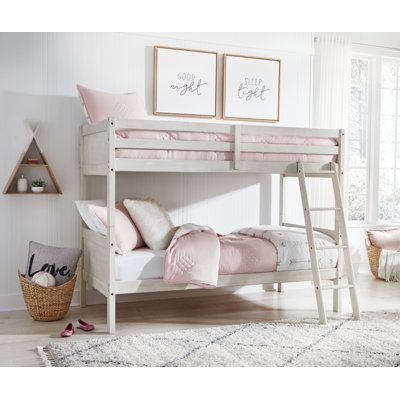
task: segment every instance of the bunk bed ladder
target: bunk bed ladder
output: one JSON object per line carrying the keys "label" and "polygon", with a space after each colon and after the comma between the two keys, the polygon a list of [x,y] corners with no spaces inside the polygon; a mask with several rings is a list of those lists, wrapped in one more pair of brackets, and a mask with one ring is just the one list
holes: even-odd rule
{"label": "bunk bed ladder", "polygon": [[[303,208],[304,217],[308,243],[309,247],[311,264],[319,316],[320,323],[326,324],[327,321],[322,292],[325,289],[335,290],[336,297],[341,289],[349,289],[354,319],[360,319],[360,314],[356,289],[354,271],[352,266],[348,238],[338,175],[337,167],[332,163],[332,170],[319,173],[307,174],[302,162],[298,162],[298,176]],[[343,252],[343,257],[339,257],[338,263],[344,262],[348,284],[341,284],[341,275],[332,285],[322,286],[318,261],[317,252],[333,248]],[[337,235],[336,244],[331,246],[319,247],[315,247],[314,230],[311,217],[311,211],[334,211]],[[335,201],[335,206],[332,208],[310,208],[305,178],[308,176],[319,178],[330,178],[332,182]]]}

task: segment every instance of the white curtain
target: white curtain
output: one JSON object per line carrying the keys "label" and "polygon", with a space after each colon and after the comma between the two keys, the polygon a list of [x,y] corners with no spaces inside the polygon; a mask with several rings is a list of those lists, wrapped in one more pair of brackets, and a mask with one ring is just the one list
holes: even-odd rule
{"label": "white curtain", "polygon": [[315,36],[313,72],[313,106],[312,113],[313,127],[324,128],[347,128],[347,122],[349,95],[351,51],[351,42],[343,37],[325,34]]}
{"label": "white curtain", "polygon": [[[347,129],[348,125],[348,113],[350,89],[351,47],[351,42],[343,37],[326,34],[320,34],[315,36],[315,48],[313,68],[313,92],[312,125],[317,128],[322,128]],[[316,206],[324,207],[334,205],[332,186],[328,180],[324,180],[310,179],[309,186],[310,202]],[[334,222],[334,213],[318,213],[313,218],[315,225],[332,227]]]}
{"label": "white curtain", "polygon": [[[313,88],[312,111],[312,127],[340,129],[347,129],[348,110],[350,86],[351,44],[348,40],[342,37],[330,34],[319,34],[315,36],[313,66]],[[331,181],[315,178],[307,178],[307,186],[311,207],[334,207],[334,198]],[[287,194],[285,204],[285,218],[286,222],[304,223],[302,207],[298,200],[300,196],[297,178],[290,178],[285,180],[285,190]],[[319,227],[334,228],[334,212],[320,212],[312,214],[313,225]]]}

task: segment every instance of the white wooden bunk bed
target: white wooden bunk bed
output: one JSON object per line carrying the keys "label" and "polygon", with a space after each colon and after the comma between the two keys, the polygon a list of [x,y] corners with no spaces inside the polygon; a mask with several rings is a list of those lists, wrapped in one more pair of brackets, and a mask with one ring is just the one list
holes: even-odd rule
{"label": "white wooden bunk bed", "polygon": [[[116,189],[116,174],[120,172],[189,172],[210,173],[215,172],[280,174],[280,225],[306,228],[312,269],[304,270],[228,275],[219,275],[218,287],[305,281],[313,281],[316,297],[320,323],[327,323],[322,293],[324,289],[333,289],[333,311],[341,312],[341,289],[349,288],[354,319],[360,318],[353,268],[351,262],[340,188],[343,174],[343,152],[344,130],[273,127],[262,125],[241,125],[222,123],[200,123],[151,120],[125,120],[109,118],[103,122],[81,126],[81,198],[86,199],[87,178],[94,175],[107,177],[107,200],[108,220],[107,237],[82,226],[82,240],[83,254],[81,288],[81,307],[86,306],[86,283],[107,297],[107,324],[109,333],[114,333],[116,328],[116,295],[132,293],[159,292],[199,288],[194,285],[174,285],[166,283],[161,279],[117,280],[115,270],[115,237],[114,232]],[[155,149],[189,151],[232,152],[232,160],[225,161],[121,158],[116,158],[116,149]],[[233,142],[191,140],[121,139],[115,132],[128,130],[233,134]],[[284,191],[283,181],[284,177],[298,177],[305,221],[305,226],[292,224],[284,221],[283,211]],[[332,181],[335,199],[335,208],[310,208],[306,187],[306,177],[328,178]],[[245,134],[258,135],[333,139],[336,145],[310,145],[246,143],[242,140]],[[243,161],[240,156],[244,153],[298,154],[311,155],[330,155],[333,161],[325,163],[318,162],[256,161]],[[314,244],[314,231],[319,231],[332,237],[336,244],[330,247],[341,251],[335,268],[319,269],[317,253],[327,248],[316,248]],[[311,212],[335,211],[335,228],[331,230],[312,227]],[[331,285],[322,286],[323,280],[333,281]],[[343,279],[347,274],[347,283],[343,283]]]}

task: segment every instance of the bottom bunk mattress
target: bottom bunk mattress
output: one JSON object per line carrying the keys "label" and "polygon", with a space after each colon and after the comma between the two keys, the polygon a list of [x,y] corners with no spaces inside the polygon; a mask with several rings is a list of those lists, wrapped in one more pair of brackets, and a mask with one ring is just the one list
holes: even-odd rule
{"label": "bottom bunk mattress", "polygon": [[140,248],[131,251],[124,255],[115,254],[115,276],[117,281],[130,281],[163,278],[164,259],[166,251],[164,250],[152,250],[148,248]]}
{"label": "bottom bunk mattress", "polygon": [[[309,257],[304,255],[304,245],[306,238],[305,230],[270,226],[266,227],[246,228],[227,235],[219,236],[220,249],[219,270],[220,275],[248,273],[304,270],[312,268]],[[115,255],[115,265],[116,281],[130,281],[152,279],[159,279],[164,277],[164,265],[166,250],[155,251],[148,248],[142,248],[134,250],[123,256]],[[336,268],[338,254],[337,250],[318,251],[319,268]],[[328,245],[334,243],[332,239],[326,235],[316,232],[315,235],[318,245]],[[267,233],[272,231],[274,235],[272,241],[267,239]]]}

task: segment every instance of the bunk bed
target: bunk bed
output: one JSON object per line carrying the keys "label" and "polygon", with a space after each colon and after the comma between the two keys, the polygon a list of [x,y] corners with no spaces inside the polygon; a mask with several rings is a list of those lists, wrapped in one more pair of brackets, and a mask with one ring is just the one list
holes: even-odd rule
{"label": "bunk bed", "polygon": [[[81,176],[81,199],[87,199],[87,179],[91,176],[104,176],[107,183],[107,210],[108,224],[106,236],[90,230],[82,223],[82,241],[83,257],[81,269],[81,307],[86,306],[86,283],[107,297],[107,325],[109,333],[114,333],[116,328],[116,296],[120,294],[170,291],[199,288],[194,285],[173,284],[165,283],[161,277],[133,277],[124,279],[116,275],[116,259],[114,223],[115,219],[116,175],[120,172],[172,172],[211,173],[215,172],[280,174],[279,223],[283,226],[302,228],[306,230],[312,269],[289,271],[227,275],[219,275],[218,287],[305,281],[313,281],[320,323],[325,324],[327,320],[322,293],[325,289],[333,290],[333,311],[341,312],[341,289],[349,289],[354,319],[360,318],[353,268],[351,262],[341,194],[344,154],[344,130],[275,127],[260,125],[243,125],[223,123],[202,123],[154,120],[129,120],[110,118],[101,122],[82,126],[80,144]],[[305,225],[297,225],[284,221],[283,204],[285,195],[283,181],[287,177],[297,177],[299,182]],[[327,178],[332,182],[336,207],[310,208],[306,185],[306,177]],[[331,229],[313,227],[311,212],[335,211],[335,228]],[[319,268],[317,252],[336,248],[340,254],[335,268]],[[332,246],[321,248],[315,246],[314,232],[322,232],[334,240]],[[322,286],[322,281],[331,281],[330,285]],[[127,134],[137,131],[137,135]]]}

